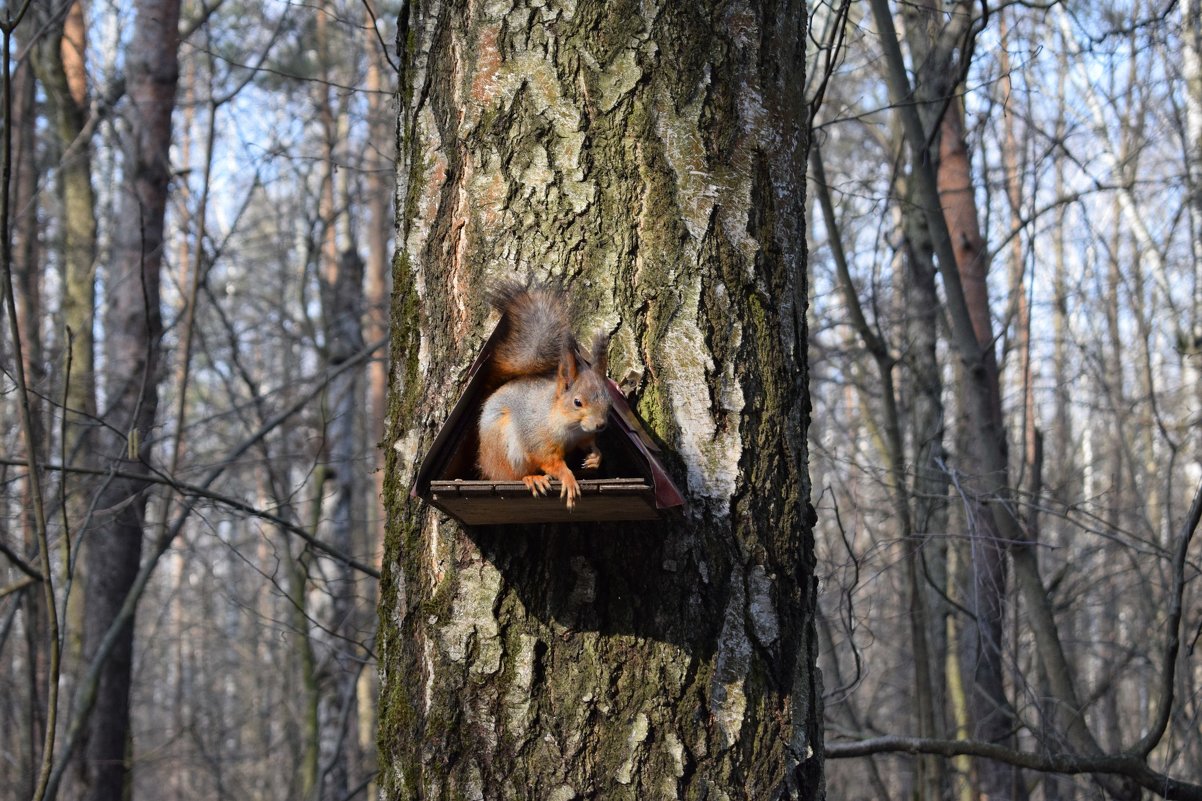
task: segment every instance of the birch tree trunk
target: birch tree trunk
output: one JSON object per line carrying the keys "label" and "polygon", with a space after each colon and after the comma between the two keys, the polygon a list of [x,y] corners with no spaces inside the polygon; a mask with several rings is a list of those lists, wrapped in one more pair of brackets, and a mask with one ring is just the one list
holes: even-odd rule
{"label": "birch tree trunk", "polygon": [[[393,799],[502,799],[822,798],[821,686],[816,668],[814,555],[805,434],[809,410],[806,379],[804,177],[808,135],[803,96],[805,8],[800,2],[667,4],[660,8],[628,2],[565,2],[532,8],[470,1],[423,4],[402,21],[398,252],[394,265],[390,462],[386,482],[389,521],[380,603],[382,682],[379,737],[382,797]],[[656,437],[691,506],[681,522],[463,530],[407,496],[414,469],[462,389],[461,379],[490,325],[483,292],[488,279],[514,276],[561,276],[581,311],[578,329],[611,331],[610,370]]]}

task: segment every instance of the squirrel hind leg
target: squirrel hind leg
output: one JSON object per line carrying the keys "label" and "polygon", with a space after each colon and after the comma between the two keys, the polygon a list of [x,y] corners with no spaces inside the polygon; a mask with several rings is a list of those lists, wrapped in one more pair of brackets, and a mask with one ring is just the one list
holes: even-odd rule
{"label": "squirrel hind leg", "polygon": [[512,418],[507,408],[487,403],[479,424],[479,439],[478,466],[481,476],[488,480],[523,480],[527,470],[525,455],[514,429]]}

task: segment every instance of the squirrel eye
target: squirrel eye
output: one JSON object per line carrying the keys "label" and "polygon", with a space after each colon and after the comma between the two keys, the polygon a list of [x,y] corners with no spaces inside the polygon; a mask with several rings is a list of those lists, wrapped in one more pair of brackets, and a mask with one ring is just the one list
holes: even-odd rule
{"label": "squirrel eye", "polygon": [[578,397],[576,397],[573,402],[575,407],[579,408],[583,406],[583,404],[582,400]]}

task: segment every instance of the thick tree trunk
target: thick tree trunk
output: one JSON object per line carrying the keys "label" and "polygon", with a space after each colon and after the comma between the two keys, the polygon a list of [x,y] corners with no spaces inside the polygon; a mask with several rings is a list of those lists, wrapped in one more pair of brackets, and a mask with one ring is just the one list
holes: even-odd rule
{"label": "thick tree trunk", "polygon": [[[106,426],[100,440],[100,451],[127,474],[144,472],[157,409],[162,325],[159,290],[165,213],[170,167],[171,120],[178,77],[178,40],[179,0],[139,0],[136,4],[135,31],[127,52],[127,82],[130,101],[131,139],[122,204],[123,226],[117,229],[105,300]],[[101,489],[95,529],[89,534],[85,653],[88,660],[115,619],[138,570],[142,549],[147,483],[131,478],[113,478]],[[129,767],[129,702],[134,626],[132,620],[125,628],[104,669],[98,684],[83,757],[90,801],[122,800]]]}
{"label": "thick tree trunk", "polygon": [[[805,7],[799,3],[668,4],[654,13],[633,2],[577,2],[534,9],[465,2],[427,5],[400,23],[407,71],[402,82],[399,248],[394,267],[391,437],[398,442],[387,475],[389,526],[381,594],[381,779],[384,798],[612,799],[822,797],[822,748],[806,430],[804,174],[807,139],[803,86]],[[407,497],[413,469],[462,389],[461,377],[487,332],[486,281],[517,275],[562,276],[581,311],[580,332],[611,331],[610,368],[660,441],[691,506],[684,521],[612,527],[597,525],[462,530]]]}

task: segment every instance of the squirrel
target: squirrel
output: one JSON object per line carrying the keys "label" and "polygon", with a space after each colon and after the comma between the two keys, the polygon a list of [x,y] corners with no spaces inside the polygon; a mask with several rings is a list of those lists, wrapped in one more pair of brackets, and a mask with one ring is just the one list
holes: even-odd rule
{"label": "squirrel", "polygon": [[498,285],[489,293],[489,303],[502,313],[503,330],[492,357],[492,385],[497,387],[484,402],[480,416],[478,470],[485,480],[521,480],[535,497],[548,494],[551,477],[561,481],[560,496],[571,511],[580,495],[579,484],[565,459],[573,450],[588,449],[582,468],[595,469],[601,465],[601,452],[596,443],[596,435],[605,429],[611,404],[606,382],[608,336],[600,333],[595,337],[589,358],[592,364],[584,365],[577,359],[577,344],[568,320],[568,303],[562,291],[545,286],[526,287],[511,282]]}

